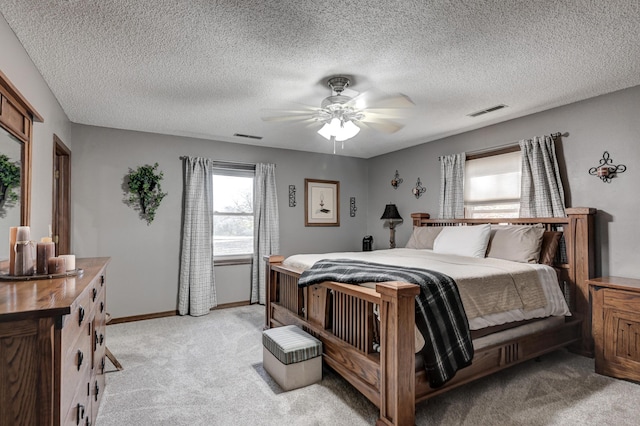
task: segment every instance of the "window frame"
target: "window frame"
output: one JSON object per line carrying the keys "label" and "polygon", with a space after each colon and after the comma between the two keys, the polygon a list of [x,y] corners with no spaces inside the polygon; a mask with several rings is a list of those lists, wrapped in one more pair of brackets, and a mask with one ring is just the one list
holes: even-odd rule
{"label": "window frame", "polygon": [[[465,165],[465,174],[466,172],[466,162],[494,156],[502,155],[521,151],[519,144],[515,144],[499,148],[487,150],[475,153],[470,153],[466,154]],[[508,199],[504,199],[492,203],[482,202],[470,202],[463,198],[464,208],[464,218],[474,218],[469,212],[468,207],[490,205],[504,204],[515,203],[519,203],[520,198]],[[490,216],[488,218],[503,218],[505,217]],[[519,208],[514,217],[519,217]]]}
{"label": "window frame", "polygon": [[[212,170],[211,181],[212,201],[215,199],[215,190],[213,180],[215,175],[221,176],[240,177],[251,178],[253,183],[255,183],[255,165],[228,163],[215,163]],[[214,250],[214,265],[239,265],[252,263],[254,253],[253,248],[251,253],[233,254],[216,254]],[[252,187],[252,212],[217,212],[214,207],[212,202],[211,211],[212,225],[212,244],[214,244],[215,236],[215,229],[213,225],[216,216],[221,217],[245,217],[249,216],[254,221],[253,225],[255,226],[255,194]]]}

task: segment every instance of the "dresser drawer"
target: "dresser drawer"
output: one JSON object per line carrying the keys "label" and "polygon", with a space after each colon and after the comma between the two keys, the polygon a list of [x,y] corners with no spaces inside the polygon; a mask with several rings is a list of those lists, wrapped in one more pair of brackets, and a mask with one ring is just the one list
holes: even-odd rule
{"label": "dresser drawer", "polygon": [[[91,299],[90,291],[84,291],[80,297],[71,305],[71,311],[69,315],[65,316],[62,332],[62,347],[70,349],[75,343],[80,336],[87,336],[88,339],[91,335],[91,325],[92,311],[94,304]],[[90,290],[94,286],[90,286],[85,290]]]}
{"label": "dresser drawer", "polygon": [[[64,391],[61,394],[61,402],[63,409],[71,403],[71,398],[78,392],[78,388],[83,388],[86,395],[86,385],[90,382],[91,370],[93,360],[92,339],[88,336],[82,336],[75,342],[76,344],[67,350],[62,360],[61,377],[61,387]],[[91,323],[87,323],[84,327],[91,328]]]}
{"label": "dresser drawer", "polygon": [[90,391],[88,382],[82,389],[78,389],[78,392],[72,397],[70,405],[65,415],[61,416],[61,426],[88,426],[93,424],[92,417],[92,401],[89,393]]}

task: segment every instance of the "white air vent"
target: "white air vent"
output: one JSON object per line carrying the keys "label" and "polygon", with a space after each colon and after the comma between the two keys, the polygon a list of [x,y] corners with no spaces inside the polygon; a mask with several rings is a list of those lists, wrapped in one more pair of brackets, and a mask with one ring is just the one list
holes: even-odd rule
{"label": "white air vent", "polygon": [[235,133],[233,136],[247,138],[251,139],[260,140],[264,138],[261,136],[250,135],[244,134]]}
{"label": "white air vent", "polygon": [[470,117],[475,117],[486,114],[487,113],[502,109],[508,107],[507,105],[502,104],[494,106],[466,115]]}

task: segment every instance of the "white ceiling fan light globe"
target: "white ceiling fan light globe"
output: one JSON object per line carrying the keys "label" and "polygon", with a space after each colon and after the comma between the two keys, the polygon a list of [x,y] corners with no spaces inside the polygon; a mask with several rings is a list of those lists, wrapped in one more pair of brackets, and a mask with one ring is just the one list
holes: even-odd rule
{"label": "white ceiling fan light globe", "polygon": [[317,132],[326,139],[330,140],[332,136],[336,136],[340,131],[340,120],[334,117],[328,122],[324,124],[322,128]]}
{"label": "white ceiling fan light globe", "polygon": [[341,128],[340,135],[336,135],[336,141],[342,141],[350,139],[356,136],[360,132],[360,128],[351,121],[344,122]]}
{"label": "white ceiling fan light globe", "polygon": [[325,123],[322,128],[318,130],[318,134],[319,134],[329,141],[334,136],[336,141],[344,141],[354,137],[360,132],[360,128],[350,120],[342,121],[334,116],[329,123]]}

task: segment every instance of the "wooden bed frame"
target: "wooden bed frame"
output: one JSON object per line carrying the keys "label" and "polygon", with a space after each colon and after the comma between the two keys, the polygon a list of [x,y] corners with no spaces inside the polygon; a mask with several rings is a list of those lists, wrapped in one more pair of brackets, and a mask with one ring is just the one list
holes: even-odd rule
{"label": "wooden bed frame", "polygon": [[[442,387],[435,389],[430,387],[424,369],[416,370],[414,333],[415,321],[415,296],[420,292],[417,285],[401,282],[378,283],[374,289],[336,282],[327,282],[305,288],[298,288],[297,281],[302,271],[282,266],[283,256],[271,256],[267,258],[267,283],[266,328],[292,324],[300,326],[323,342],[323,358],[325,363],[346,379],[381,410],[377,425],[414,425],[416,403],[476,379],[565,346],[578,353],[588,356],[593,356],[593,347],[587,279],[592,278],[594,252],[593,239],[595,208],[568,208],[566,218],[433,220],[425,213],[412,213],[413,226],[460,226],[486,223],[543,224],[547,230],[562,230],[566,254],[554,265],[559,272],[560,282],[573,315],[560,325],[476,350],[472,364],[457,372],[456,376]],[[380,306],[380,321],[379,328],[380,354],[372,350],[375,316],[373,312],[373,305]]]}

